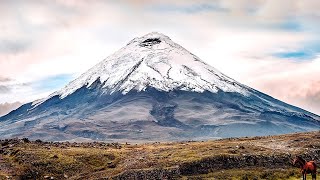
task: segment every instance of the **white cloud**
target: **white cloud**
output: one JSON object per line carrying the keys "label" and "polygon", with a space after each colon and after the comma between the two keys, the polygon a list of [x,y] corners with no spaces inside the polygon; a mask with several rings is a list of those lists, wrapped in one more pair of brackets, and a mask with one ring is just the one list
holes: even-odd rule
{"label": "white cloud", "polygon": [[[320,114],[320,102],[315,101],[318,91],[319,59],[300,62],[271,56],[276,52],[297,51],[318,39],[320,15],[319,11],[320,5],[318,0],[295,1],[259,0],[230,0],[210,1],[206,0],[196,1],[147,1],[143,0],[133,1],[81,1],[57,1],[3,1],[0,5],[0,77],[10,77],[12,84],[30,83],[38,81],[47,77],[63,74],[71,74],[75,76],[89,68],[124,45],[134,37],[143,35],[152,31],[158,31],[168,35],[175,41],[224,73],[243,83],[251,86],[287,102],[306,108]],[[10,95],[0,95],[0,102],[29,101],[46,95],[51,92],[40,92],[30,86],[22,87],[17,85]],[[205,9],[190,13],[179,10],[163,11],[154,11],[153,8],[157,6],[174,6],[178,8],[192,7],[196,4],[209,4],[226,9],[226,11],[211,10]],[[302,27],[298,31],[289,27],[282,28],[281,24],[292,21]]]}
{"label": "white cloud", "polygon": [[22,105],[20,102],[16,102],[12,103],[8,103],[0,104],[0,116],[2,116],[10,112],[11,111],[16,109]]}

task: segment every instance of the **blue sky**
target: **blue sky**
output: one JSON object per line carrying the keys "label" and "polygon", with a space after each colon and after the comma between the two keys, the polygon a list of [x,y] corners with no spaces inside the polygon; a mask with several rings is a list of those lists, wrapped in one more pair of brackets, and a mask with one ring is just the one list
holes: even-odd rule
{"label": "blue sky", "polygon": [[284,101],[320,114],[320,61],[319,57],[320,47],[320,0],[307,0],[303,1],[293,0],[218,0],[152,1],[139,0],[99,1],[71,0],[39,1],[33,0],[27,1],[5,0],[0,2],[0,104],[18,101],[27,102],[42,98],[59,89],[88,69],[112,53],[124,46],[133,38],[155,31],[168,35],[171,39],[198,56],[204,61],[231,77],[245,84],[262,91]]}
{"label": "blue sky", "polygon": [[290,52],[290,51],[279,53],[274,54],[276,57],[288,59],[295,60],[293,59],[300,60],[309,60],[313,58],[315,58],[316,53],[310,52],[307,50],[301,50],[299,51],[294,51]]}
{"label": "blue sky", "polygon": [[46,92],[51,91],[54,89],[58,89],[62,88],[65,84],[73,80],[74,78],[72,75],[68,74],[60,74],[58,75],[50,76],[40,80],[36,81],[31,84],[32,88],[36,89],[39,91]]}

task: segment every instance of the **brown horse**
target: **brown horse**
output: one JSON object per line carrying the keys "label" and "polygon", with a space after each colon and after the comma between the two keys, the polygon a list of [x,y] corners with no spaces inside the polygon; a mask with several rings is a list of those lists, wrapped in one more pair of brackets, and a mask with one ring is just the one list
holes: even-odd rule
{"label": "brown horse", "polygon": [[301,156],[296,156],[294,160],[293,161],[293,165],[294,165],[298,164],[301,169],[302,177],[303,175],[303,180],[306,180],[306,175],[310,173],[311,173],[312,177],[312,180],[316,180],[317,168],[316,163],[314,161],[310,161],[308,162],[304,160]]}

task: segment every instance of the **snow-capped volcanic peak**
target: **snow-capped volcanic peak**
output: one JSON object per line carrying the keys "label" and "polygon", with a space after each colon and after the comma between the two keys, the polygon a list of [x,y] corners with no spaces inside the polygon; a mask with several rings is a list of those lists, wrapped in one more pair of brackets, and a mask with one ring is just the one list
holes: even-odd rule
{"label": "snow-capped volcanic peak", "polygon": [[23,137],[34,139],[41,138],[48,141],[70,141],[95,140],[113,142],[177,141],[194,140],[206,140],[219,137],[257,136],[319,130],[320,125],[319,116],[280,101],[249,87],[243,85],[226,76],[207,64],[163,34],[157,33],[151,33],[132,40],[124,47],[93,67],[60,90],[43,99],[23,105],[19,108],[0,118],[0,137],[6,138]]}
{"label": "snow-capped volcanic peak", "polygon": [[61,99],[71,94],[81,87],[85,86],[89,87],[95,81],[100,80],[106,93],[112,93],[120,90],[124,94],[133,89],[141,91],[148,87],[152,87],[162,91],[168,91],[176,89],[190,91],[202,92],[206,90],[212,92],[216,92],[220,90],[227,92],[237,92],[242,94],[246,94],[246,89],[243,85],[224,75],[212,67],[208,65],[179,45],[175,43],[168,37],[160,33],[153,32],[141,37],[132,40],[125,46],[93,67],[59,91],[55,92],[50,96],[59,95]]}

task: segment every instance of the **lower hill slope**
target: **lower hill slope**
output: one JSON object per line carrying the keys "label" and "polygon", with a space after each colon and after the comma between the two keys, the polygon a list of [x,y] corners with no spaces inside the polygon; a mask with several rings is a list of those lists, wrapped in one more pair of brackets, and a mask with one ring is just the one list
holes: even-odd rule
{"label": "lower hill slope", "polygon": [[30,141],[27,139],[22,139],[0,140],[0,179],[120,179],[205,179],[209,178],[222,179],[299,179],[300,174],[300,170],[291,164],[292,158],[296,155],[300,155],[307,160],[311,160],[320,161],[320,131],[315,132],[301,133],[274,136],[220,139],[220,140],[198,142],[194,141],[163,143],[128,144],[97,142],[84,143],[54,142]]}
{"label": "lower hill slope", "polygon": [[297,132],[305,132],[318,130],[320,126],[320,117],[316,115],[285,103],[252,89],[250,95],[246,96],[236,93],[220,91],[216,93],[206,92],[201,93],[177,90],[167,92],[149,88],[144,91],[131,91],[125,95],[121,93],[105,94],[101,89],[102,84],[97,82],[89,88],[83,87],[64,99],[55,96],[43,103],[35,107],[30,103],[25,105],[5,116],[0,118],[0,136],[4,138],[27,137],[32,140],[39,139],[46,141],[94,141],[117,142],[180,141],[191,140],[205,140],[219,138],[249,136],[258,136],[282,134]]}

